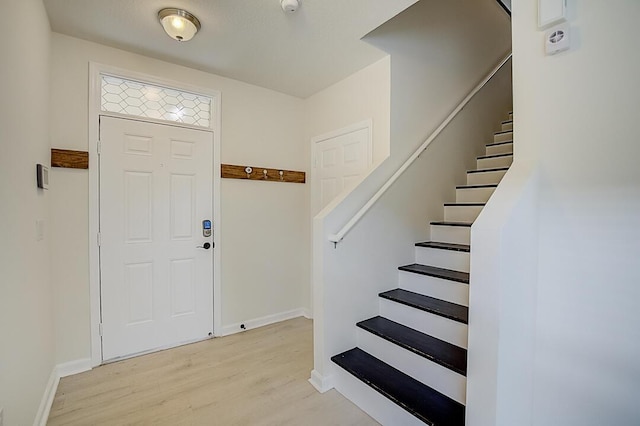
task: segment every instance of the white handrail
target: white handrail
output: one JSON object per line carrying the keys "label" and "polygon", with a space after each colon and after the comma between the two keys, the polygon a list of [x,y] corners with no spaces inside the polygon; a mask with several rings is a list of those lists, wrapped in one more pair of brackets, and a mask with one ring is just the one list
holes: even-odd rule
{"label": "white handrail", "polygon": [[508,61],[512,57],[512,53],[509,53],[459,104],[423,143],[402,165],[353,217],[348,221],[338,233],[329,235],[328,239],[335,244],[341,241],[352,228],[395,182],[419,156],[439,135],[453,119],[468,103],[493,77]]}

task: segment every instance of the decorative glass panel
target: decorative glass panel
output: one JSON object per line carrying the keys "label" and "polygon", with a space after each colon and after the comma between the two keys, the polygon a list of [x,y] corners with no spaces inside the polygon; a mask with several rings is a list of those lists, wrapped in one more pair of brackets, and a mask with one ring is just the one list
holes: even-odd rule
{"label": "decorative glass panel", "polygon": [[211,108],[211,98],[195,94],[129,80],[125,80],[117,77],[103,75],[101,83],[101,110],[104,111],[149,118],[189,124],[208,128],[210,124]]}

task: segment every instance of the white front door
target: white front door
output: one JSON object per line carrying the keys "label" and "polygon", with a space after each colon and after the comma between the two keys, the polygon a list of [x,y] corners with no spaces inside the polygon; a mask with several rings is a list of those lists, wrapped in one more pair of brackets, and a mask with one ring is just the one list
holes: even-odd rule
{"label": "white front door", "polygon": [[314,140],[316,184],[317,189],[313,193],[314,203],[314,215],[332,201],[341,192],[353,188],[371,165],[372,161],[370,127],[365,127],[326,138],[319,137]]}
{"label": "white front door", "polygon": [[212,244],[213,238],[203,236],[203,221],[212,219],[212,195],[213,134],[209,132],[147,122],[102,116],[100,123],[100,257],[103,361],[109,360],[207,338],[213,331],[213,247],[204,249],[205,243]]}

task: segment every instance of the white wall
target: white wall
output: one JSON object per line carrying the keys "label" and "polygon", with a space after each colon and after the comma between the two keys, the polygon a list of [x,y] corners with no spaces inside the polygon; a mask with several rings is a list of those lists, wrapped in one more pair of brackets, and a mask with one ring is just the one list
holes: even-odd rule
{"label": "white wall", "polygon": [[[310,141],[314,138],[370,119],[372,123],[372,169],[376,167],[389,156],[390,146],[390,57],[387,56],[341,81],[305,99],[305,112],[306,118],[305,127],[307,154],[309,160],[310,178],[309,204],[310,208],[310,220],[320,211],[320,201],[318,197],[314,198],[314,180],[312,158],[313,148]],[[311,286],[308,286],[305,297],[311,310]],[[371,170],[367,170],[362,177],[366,176]],[[306,243],[311,244],[308,238]]]}
{"label": "white wall", "polygon": [[[471,240],[471,260],[469,294],[469,307],[467,389],[467,425],[532,424],[531,400],[533,391],[533,362],[534,350],[533,339],[535,324],[535,284],[538,278],[537,266],[539,234],[537,213],[539,176],[528,163],[520,163],[520,157],[515,161],[472,227]],[[498,399],[506,400],[501,405],[506,411],[495,407]],[[508,258],[508,262],[501,259]]]}
{"label": "white wall", "polygon": [[326,235],[336,233],[345,223],[430,134],[468,93],[509,51],[510,38],[508,17],[495,1],[479,1],[440,2],[422,0],[368,35],[365,40],[391,54],[391,156],[344,199],[336,200],[315,217],[313,226],[314,338],[315,378],[330,380],[332,366],[329,357],[354,345],[355,322],[377,313],[377,294],[379,290],[397,287],[397,267],[412,260],[414,242],[428,238],[428,221],[442,219],[444,202],[453,200],[455,185],[464,183],[465,171],[474,167],[474,160],[508,111],[511,101],[510,70],[507,66],[491,83],[460,115],[369,212],[335,250]]}
{"label": "white wall", "polygon": [[[221,159],[223,163],[242,164],[307,171],[308,160],[303,131],[303,100],[229,79],[54,33],[52,37],[51,145],[58,148],[88,150],[88,63],[91,61],[222,91]],[[221,243],[217,249],[222,250],[222,328],[226,331],[242,322],[305,307],[304,295],[309,284],[309,250],[304,237],[309,234],[307,213],[308,185],[254,182],[223,179],[221,192],[222,226],[217,228]],[[88,246],[94,241],[88,234],[88,172],[57,168],[53,173],[52,198],[52,276],[55,288],[56,336],[59,342],[56,359],[58,363],[90,357]]]}
{"label": "white wall", "polygon": [[[534,226],[537,239],[522,239],[521,246],[533,244],[536,252],[532,259],[523,258],[520,251],[503,253],[495,262],[501,265],[521,264],[526,272],[508,282],[500,282],[501,291],[491,296],[513,312],[525,312],[525,338],[502,333],[505,323],[488,322],[474,331],[480,336],[499,335],[498,347],[487,348],[479,341],[469,343],[470,368],[477,353],[495,352],[493,359],[477,360],[476,368],[498,366],[497,392],[480,383],[473,398],[471,377],[468,389],[468,411],[480,413],[494,412],[495,416],[472,418],[471,425],[537,424],[564,425],[639,424],[638,384],[640,380],[640,324],[636,307],[640,294],[640,170],[636,161],[640,156],[639,132],[640,58],[637,54],[637,20],[640,15],[640,3],[630,0],[604,2],[568,0],[568,15],[572,30],[572,50],[551,58],[543,55],[543,33],[536,29],[536,2],[513,2],[513,23],[515,143],[516,162],[509,174],[529,169],[536,180],[537,203],[525,211],[507,211],[521,225],[505,236],[509,238]],[[471,299],[470,324],[475,317],[487,317],[495,306]],[[471,281],[472,291],[484,292],[496,277],[486,276],[484,281]],[[532,356],[511,362],[522,346],[531,348]],[[520,286],[519,295],[510,294],[505,287]],[[537,277],[532,280],[526,274],[532,269]]]}
{"label": "white wall", "polygon": [[[36,188],[36,163],[48,165],[50,158],[48,107],[49,85],[50,29],[42,2],[38,0],[26,0],[18,2],[3,0],[1,4],[5,10],[11,10],[11,18],[2,20],[5,35],[0,42],[0,94],[0,145],[2,152],[0,158],[0,311],[0,408],[4,408],[4,424],[8,426],[32,424],[54,365],[53,317],[51,308],[50,261],[49,251],[51,222],[49,216],[50,194]],[[44,240],[36,241],[36,220],[45,220]]]}
{"label": "white wall", "polygon": [[388,56],[355,73],[343,80],[305,99],[306,125],[307,140],[368,119],[373,119],[373,164],[379,163],[388,157],[390,148],[390,60]]}

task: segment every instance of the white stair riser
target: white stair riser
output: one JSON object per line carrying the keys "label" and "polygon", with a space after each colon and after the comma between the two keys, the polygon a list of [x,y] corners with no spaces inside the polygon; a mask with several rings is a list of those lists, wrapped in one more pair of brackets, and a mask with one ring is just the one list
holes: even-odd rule
{"label": "white stair riser", "polygon": [[491,158],[477,159],[477,169],[500,168],[504,167],[508,167],[512,164],[513,160],[513,156],[504,156]]}
{"label": "white stair riser", "polygon": [[486,155],[495,155],[502,154],[513,153],[513,143],[504,143],[506,144],[502,144],[493,146],[487,146],[486,149]]}
{"label": "white stair riser", "polygon": [[421,247],[415,247],[415,262],[419,264],[431,266],[465,272],[469,272],[470,257],[468,252],[464,252],[431,248]]}
{"label": "white stair riser", "polygon": [[336,365],[334,378],[336,390],[378,422],[383,425],[412,426],[424,426],[425,424],[420,420],[345,370]]}
{"label": "white stair riser", "polygon": [[469,285],[463,283],[405,271],[399,271],[399,288],[416,293],[432,297],[465,306],[469,306]]}
{"label": "white stair riser", "polygon": [[386,299],[380,297],[380,315],[388,319],[399,323],[429,335],[467,349],[467,325],[453,320]]}
{"label": "white stair riser", "polygon": [[456,189],[456,203],[485,203],[488,201],[495,190],[495,187],[491,187],[487,188],[476,188],[460,189]]}
{"label": "white stair riser", "polygon": [[466,404],[466,377],[384,339],[358,327],[357,334],[357,346],[364,351],[432,388],[462,404]]}
{"label": "white stair riser", "polygon": [[470,173],[467,174],[467,185],[492,184],[498,184],[506,172],[507,171],[494,171],[492,172]]}
{"label": "white stair riser", "polygon": [[509,120],[513,120],[513,113],[509,113]]}
{"label": "white stair riser", "polygon": [[470,244],[470,227],[442,226],[434,225],[430,225],[430,233],[432,241],[442,242],[456,244]]}
{"label": "white stair riser", "polygon": [[482,210],[483,206],[444,206],[444,213],[445,221],[462,222],[473,222],[478,216]]}
{"label": "white stair riser", "polygon": [[511,123],[502,123],[501,129],[502,131],[513,130],[513,122],[509,122]]}
{"label": "white stair riser", "polygon": [[500,133],[494,134],[494,143],[500,142],[509,141],[513,140],[513,133],[514,132],[510,131],[505,133]]}

